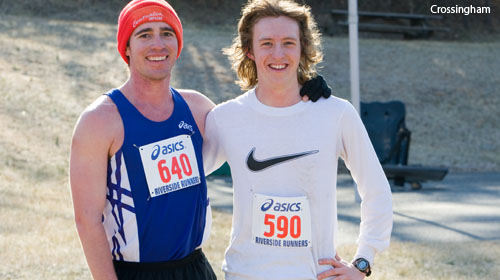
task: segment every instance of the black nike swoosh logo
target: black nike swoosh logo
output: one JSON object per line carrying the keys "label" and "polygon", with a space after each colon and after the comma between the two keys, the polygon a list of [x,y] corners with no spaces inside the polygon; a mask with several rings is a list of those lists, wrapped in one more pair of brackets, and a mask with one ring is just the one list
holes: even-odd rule
{"label": "black nike swoosh logo", "polygon": [[254,146],[250,152],[247,158],[247,165],[250,170],[257,172],[257,171],[261,171],[274,165],[282,163],[288,161],[292,160],[319,152],[318,150],[309,151],[295,154],[280,156],[263,160],[256,160],[254,157],[254,153],[256,148]]}

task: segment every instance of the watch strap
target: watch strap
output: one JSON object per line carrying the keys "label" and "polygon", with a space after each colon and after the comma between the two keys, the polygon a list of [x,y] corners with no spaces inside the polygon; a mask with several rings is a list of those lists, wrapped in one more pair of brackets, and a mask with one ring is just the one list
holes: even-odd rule
{"label": "watch strap", "polygon": [[359,258],[355,260],[352,263],[354,266],[356,268],[361,272],[365,274],[366,276],[367,277],[371,275],[371,269],[369,261],[363,258]]}

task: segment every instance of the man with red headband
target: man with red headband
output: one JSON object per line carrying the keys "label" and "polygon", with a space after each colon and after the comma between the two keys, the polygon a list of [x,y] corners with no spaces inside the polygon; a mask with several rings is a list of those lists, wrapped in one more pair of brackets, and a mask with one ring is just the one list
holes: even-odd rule
{"label": "man with red headband", "polygon": [[[160,0],[134,0],[126,5],[119,16],[117,36],[119,54],[129,66],[130,76],[123,85],[101,96],[84,111],[77,122],[72,140],[70,166],[70,180],[77,228],[88,264],[94,279],[215,279],[215,275],[201,249],[210,232],[211,214],[203,166],[202,149],[206,115],[215,105],[200,93],[190,90],[176,90],[170,86],[172,69],[181,52],[183,44],[183,30],[181,22],[175,11],[167,2]],[[320,95],[329,90],[323,80],[309,84],[310,91]],[[319,84],[320,90],[314,89]]]}
{"label": "man with red headband", "polygon": [[100,97],[82,113],[74,132],[71,151],[70,176],[77,228],[90,270],[95,279],[216,279],[215,274],[200,248],[210,233],[211,216],[201,152],[206,114],[214,105],[210,100],[199,93],[189,90],[176,90],[170,87],[172,69],[182,50],[183,31],[181,22],[175,11],[167,2],[159,0],[134,0],[124,7],[119,17],[117,37],[119,53],[129,66],[130,76],[124,84]]}

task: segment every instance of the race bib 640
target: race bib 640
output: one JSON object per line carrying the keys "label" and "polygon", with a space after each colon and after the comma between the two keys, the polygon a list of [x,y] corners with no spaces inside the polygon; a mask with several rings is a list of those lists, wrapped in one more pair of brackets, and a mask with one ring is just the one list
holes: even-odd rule
{"label": "race bib 640", "polygon": [[186,188],[200,183],[200,177],[195,152],[191,137],[188,135],[181,135],[174,137],[139,147],[140,154],[151,198],[161,195]]}
{"label": "race bib 640", "polygon": [[310,209],[308,200],[306,196],[294,197],[283,197],[254,194],[253,203],[252,237],[254,243],[268,246],[284,248],[297,247],[311,247],[311,224]]}

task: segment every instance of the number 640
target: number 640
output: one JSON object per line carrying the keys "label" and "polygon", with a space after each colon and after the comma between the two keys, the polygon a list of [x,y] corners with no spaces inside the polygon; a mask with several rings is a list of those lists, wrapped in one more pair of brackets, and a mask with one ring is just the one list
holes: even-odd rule
{"label": "number 640", "polygon": [[169,170],[166,160],[160,160],[157,165],[159,173],[161,180],[165,183],[169,183],[171,179],[171,173],[177,175],[180,181],[183,177],[183,173],[188,176],[191,176],[192,170],[189,159],[190,158],[184,153],[179,156],[180,166],[176,156],[172,158],[171,169]]}
{"label": "number 640", "polygon": [[291,217],[289,221],[286,216],[278,216],[275,224],[275,215],[269,214],[265,214],[264,224],[269,226],[269,231],[264,232],[264,237],[270,237],[274,236],[275,232],[275,227],[278,232],[277,237],[280,238],[284,238],[288,236],[289,233],[292,238],[299,238],[301,234],[301,221],[300,217],[296,215]]}

